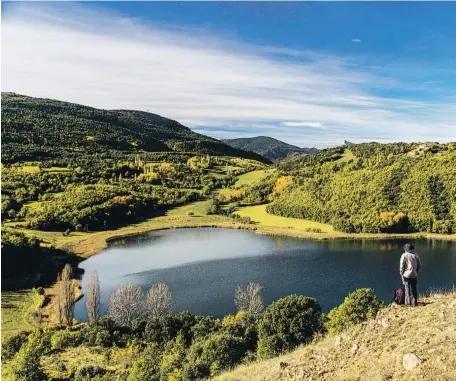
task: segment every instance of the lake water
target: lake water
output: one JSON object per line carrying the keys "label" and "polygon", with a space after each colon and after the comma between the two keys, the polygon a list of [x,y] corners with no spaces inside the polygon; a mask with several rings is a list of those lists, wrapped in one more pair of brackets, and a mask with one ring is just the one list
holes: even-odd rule
{"label": "lake water", "polygon": [[[292,294],[300,294],[317,298],[326,311],[341,303],[348,293],[360,287],[373,287],[378,297],[389,303],[394,288],[400,286],[399,260],[405,240],[363,240],[316,241],[276,236],[262,236],[246,230],[197,228],[165,230],[113,241],[105,251],[84,261],[80,265],[85,271],[82,281],[83,291],[92,272],[96,270],[99,276],[102,296],[102,312],[106,312],[110,295],[120,283],[140,284],[146,291],[153,283],[164,282],[170,286],[173,294],[173,311],[189,310],[196,314],[220,316],[235,312],[234,291],[237,284],[245,285],[250,281],[260,282],[264,287],[263,294],[266,305],[282,297]],[[412,240],[422,260],[423,269],[418,286],[420,292],[435,288],[450,288],[456,284],[456,243],[431,240]],[[87,320],[84,298],[76,304],[75,315],[78,320]]]}

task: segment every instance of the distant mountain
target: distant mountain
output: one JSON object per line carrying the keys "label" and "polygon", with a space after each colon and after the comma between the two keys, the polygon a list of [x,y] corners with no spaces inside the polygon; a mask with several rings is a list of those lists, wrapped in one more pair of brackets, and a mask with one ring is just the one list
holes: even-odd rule
{"label": "distant mountain", "polygon": [[344,140],[344,145],[353,145],[356,144],[349,141],[345,140]]}
{"label": "distant mountain", "polygon": [[24,160],[40,160],[48,158],[57,158],[63,155],[107,155],[111,157],[119,157],[123,155],[138,152],[179,152],[240,157],[266,162],[270,161],[253,152],[248,152],[226,144],[218,140],[195,132],[175,121],[158,115],[140,111],[126,110],[104,110],[56,100],[37,98],[11,93],[2,93],[2,129],[1,134],[2,160],[9,162]]}
{"label": "distant mountain", "polygon": [[241,149],[254,152],[270,160],[277,161],[293,155],[310,154],[316,153],[318,150],[315,148],[301,148],[270,137],[262,136],[249,138],[227,139],[221,141],[235,148]]}

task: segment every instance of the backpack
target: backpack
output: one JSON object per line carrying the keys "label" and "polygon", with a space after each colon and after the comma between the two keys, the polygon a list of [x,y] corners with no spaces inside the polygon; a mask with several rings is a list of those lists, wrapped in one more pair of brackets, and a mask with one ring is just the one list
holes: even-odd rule
{"label": "backpack", "polygon": [[396,304],[403,305],[405,304],[405,291],[404,287],[400,287],[402,288],[396,288],[393,295],[392,301],[396,303]]}

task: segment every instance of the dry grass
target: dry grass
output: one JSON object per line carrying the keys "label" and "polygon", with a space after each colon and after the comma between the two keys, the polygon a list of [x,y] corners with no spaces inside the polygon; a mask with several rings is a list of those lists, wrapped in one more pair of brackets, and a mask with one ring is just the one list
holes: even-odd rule
{"label": "dry grass", "polygon": [[70,348],[63,351],[55,353],[51,355],[41,357],[41,364],[47,375],[53,379],[68,379],[71,373],[81,366],[106,366],[105,356],[103,355],[103,351],[96,347],[92,348],[81,346],[74,348]]}
{"label": "dry grass", "polygon": [[[277,358],[240,367],[215,379],[219,381],[277,381],[281,380],[380,381],[392,380],[411,381],[419,380],[434,381],[454,381],[456,377],[456,293],[436,294],[422,299],[423,305],[416,308],[401,307],[393,305],[381,311],[377,317],[342,334],[341,347],[335,348],[335,336],[326,337],[317,342]],[[402,356],[407,353],[414,353],[422,359],[422,364],[410,371],[406,371],[402,364]],[[288,364],[281,367],[280,362]]]}

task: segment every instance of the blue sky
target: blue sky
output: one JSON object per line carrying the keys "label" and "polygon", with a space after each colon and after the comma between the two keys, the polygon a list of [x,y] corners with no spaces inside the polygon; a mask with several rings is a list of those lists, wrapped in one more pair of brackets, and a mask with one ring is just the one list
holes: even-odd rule
{"label": "blue sky", "polygon": [[219,138],[268,135],[296,145],[322,147],[340,144],[345,139],[356,142],[373,141],[456,141],[456,3],[406,2],[311,2],[304,3],[254,2],[178,2],[22,3],[2,3],[2,90],[70,101],[108,109],[128,108],[146,110],[176,119],[197,131]]}

